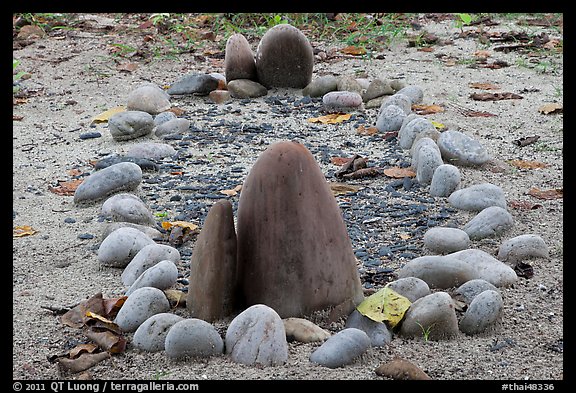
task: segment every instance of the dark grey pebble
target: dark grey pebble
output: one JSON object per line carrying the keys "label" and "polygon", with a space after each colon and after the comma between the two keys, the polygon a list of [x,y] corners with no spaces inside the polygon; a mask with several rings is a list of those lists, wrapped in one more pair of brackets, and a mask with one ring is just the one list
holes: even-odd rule
{"label": "dark grey pebble", "polygon": [[86,233],[78,235],[78,238],[83,240],[87,240],[95,238],[94,237],[94,235],[89,233]]}
{"label": "dark grey pebble", "polygon": [[170,95],[182,95],[187,94],[208,95],[212,91],[218,89],[219,80],[214,76],[209,74],[193,73],[192,74],[186,75],[177,80],[166,92]]}
{"label": "dark grey pebble", "polygon": [[97,138],[101,137],[103,135],[101,133],[96,131],[91,131],[93,132],[86,132],[79,135],[79,138],[82,140],[88,139]]}

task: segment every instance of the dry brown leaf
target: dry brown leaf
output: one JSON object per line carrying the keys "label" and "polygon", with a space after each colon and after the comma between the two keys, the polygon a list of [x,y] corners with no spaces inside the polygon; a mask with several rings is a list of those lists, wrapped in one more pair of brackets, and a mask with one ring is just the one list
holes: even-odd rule
{"label": "dry brown leaf", "polygon": [[473,82],[475,83],[470,83],[469,86],[471,88],[487,90],[498,90],[501,88],[500,87],[494,84],[486,82]]}
{"label": "dry brown leaf", "polygon": [[74,195],[77,188],[83,181],[83,179],[75,179],[68,181],[58,181],[59,185],[55,187],[50,186],[48,187],[49,191],[59,195],[66,196],[70,196]]}
{"label": "dry brown leaf", "polygon": [[517,94],[509,92],[504,92],[502,93],[498,92],[496,93],[474,93],[470,95],[470,98],[481,101],[496,101],[508,99],[522,99],[523,97]]}
{"label": "dry brown leaf", "polygon": [[111,353],[123,353],[126,347],[126,339],[121,335],[116,334],[110,331],[98,331],[88,330],[85,335],[102,349]]}
{"label": "dry brown leaf", "polygon": [[551,189],[545,190],[541,190],[536,187],[532,187],[528,192],[528,194],[537,198],[549,200],[550,199],[558,199],[563,198],[563,188]]}
{"label": "dry brown leaf", "polygon": [[341,49],[340,51],[345,54],[357,56],[355,55],[362,55],[366,54],[366,49],[364,48],[351,45]]}
{"label": "dry brown leaf", "polygon": [[81,354],[78,358],[73,359],[65,358],[57,358],[56,360],[61,368],[66,371],[73,373],[84,371],[100,362],[101,361],[110,357],[111,355],[107,352],[99,352],[97,353],[85,353]]}
{"label": "dry brown leaf", "polygon": [[86,322],[90,319],[87,315],[88,312],[92,312],[98,314],[103,314],[104,309],[102,293],[100,292],[90,298],[83,301],[71,309],[62,316],[60,321],[66,325],[75,328],[79,328],[85,325]]}
{"label": "dry brown leaf", "polygon": [[350,173],[346,173],[342,175],[343,178],[348,179],[356,179],[366,177],[372,177],[377,176],[381,174],[381,172],[379,168],[371,167],[369,168],[362,168]]}
{"label": "dry brown leaf", "polygon": [[400,233],[399,236],[402,240],[407,240],[411,238],[412,236],[406,233]]}
{"label": "dry brown leaf", "polygon": [[23,119],[24,117],[25,116],[17,115],[13,115],[13,121],[19,121]]}
{"label": "dry brown leaf", "polygon": [[186,113],[186,110],[176,107],[171,107],[168,111],[172,112],[178,117],[179,117]]}
{"label": "dry brown leaf", "polygon": [[475,57],[485,59],[491,56],[491,54],[489,51],[485,50],[477,50],[479,51],[475,51],[473,54]]}
{"label": "dry brown leaf", "polygon": [[534,135],[536,136],[523,137],[517,140],[514,140],[513,143],[521,147],[534,143],[539,140],[540,136],[538,135]]}
{"label": "dry brown leaf", "polygon": [[114,318],[126,300],[128,296],[119,296],[121,297],[103,299],[104,315],[109,319],[114,319]]}
{"label": "dry brown leaf", "polygon": [[540,113],[545,114],[555,113],[559,113],[563,112],[563,107],[561,104],[557,103],[549,103],[541,106],[538,110]]}
{"label": "dry brown leaf", "polygon": [[356,130],[357,133],[361,135],[374,135],[378,133],[379,132],[377,128],[378,127],[372,126],[367,127],[363,125],[360,125]]}
{"label": "dry brown leaf", "polygon": [[22,226],[17,226],[13,228],[13,237],[21,237],[35,234],[37,231],[33,228],[31,226],[25,225],[20,225]]}
{"label": "dry brown leaf", "polygon": [[240,185],[242,184],[238,185],[232,189],[222,190],[219,192],[225,195],[231,196],[235,196],[241,191],[242,185]]}
{"label": "dry brown leaf", "polygon": [[417,176],[415,172],[409,168],[392,167],[390,168],[384,169],[383,173],[387,176],[389,177],[396,178],[413,177]]}
{"label": "dry brown leaf", "polygon": [[438,105],[434,104],[429,105],[421,104],[413,104],[411,108],[416,114],[423,115],[432,114],[437,113],[444,112],[444,108]]}
{"label": "dry brown leaf", "polygon": [[128,72],[132,72],[138,68],[138,64],[136,63],[127,62],[127,63],[118,64],[116,67],[117,70],[120,71]]}
{"label": "dry brown leaf", "polygon": [[334,156],[330,158],[331,163],[335,165],[340,166],[344,165],[348,163],[355,158],[338,157]]}
{"label": "dry brown leaf", "polygon": [[534,169],[547,167],[547,164],[537,161],[528,161],[517,159],[519,160],[512,160],[508,161],[508,163],[518,168],[523,169]]}
{"label": "dry brown leaf", "polygon": [[351,115],[352,114],[336,113],[332,113],[334,114],[330,114],[314,118],[309,118],[308,121],[309,122],[313,123],[332,124],[340,123],[350,119]]}
{"label": "dry brown leaf", "polygon": [[84,344],[80,344],[71,349],[69,353],[69,357],[72,358],[76,358],[82,354],[83,353],[92,353],[96,350],[98,349],[98,345],[91,343],[88,343]]}
{"label": "dry brown leaf", "polygon": [[513,200],[509,202],[510,207],[514,209],[523,210],[532,210],[543,207],[542,206],[542,205],[528,201],[521,201]]}

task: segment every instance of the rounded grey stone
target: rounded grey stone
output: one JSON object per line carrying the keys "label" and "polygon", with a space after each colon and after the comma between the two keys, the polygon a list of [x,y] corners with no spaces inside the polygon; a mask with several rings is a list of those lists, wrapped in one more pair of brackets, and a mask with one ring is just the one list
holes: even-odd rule
{"label": "rounded grey stone", "polygon": [[118,192],[135,190],[140,184],[142,180],[142,169],[137,164],[130,162],[121,162],[107,167],[91,174],[78,186],[74,194],[74,204],[87,204],[101,200],[113,194]]}
{"label": "rounded grey stone", "polygon": [[163,351],[165,348],[165,342],[166,336],[170,328],[176,323],[184,319],[184,318],[178,315],[170,313],[158,313],[145,320],[135,331],[132,340],[132,344],[135,348],[146,351],[153,352]]}
{"label": "rounded grey stone", "polygon": [[159,113],[155,116],[154,117],[154,126],[158,126],[163,123],[173,119],[176,119],[177,117],[175,113],[171,111],[166,111]]}
{"label": "rounded grey stone", "polygon": [[507,240],[500,245],[497,256],[499,260],[507,263],[513,266],[526,259],[535,258],[546,258],[549,254],[548,248],[543,238],[535,234],[523,234]]}
{"label": "rounded grey stone", "polygon": [[219,84],[219,79],[213,75],[200,73],[192,73],[182,77],[172,84],[166,92],[170,95],[180,95],[193,94],[202,96],[207,95],[212,91],[218,88]]}
{"label": "rounded grey stone", "polygon": [[153,128],[153,132],[156,137],[162,138],[169,135],[178,134],[183,135],[190,127],[191,122],[187,119],[181,118],[176,118],[167,121]]}
{"label": "rounded grey stone", "polygon": [[329,92],[337,90],[337,86],[338,80],[334,75],[326,75],[315,78],[306,86],[302,90],[302,95],[305,96],[316,97],[320,97],[324,95]]}
{"label": "rounded grey stone", "polygon": [[440,227],[433,227],[426,231],[423,237],[424,246],[433,253],[438,254],[444,254],[467,249],[471,243],[469,236],[466,232],[458,228]]}
{"label": "rounded grey stone", "polygon": [[401,90],[402,88],[406,87],[406,83],[404,80],[398,79],[391,79],[390,81],[390,85],[395,92],[397,92]]}
{"label": "rounded grey stone", "polygon": [[168,300],[162,290],[151,287],[143,287],[134,291],[125,301],[118,313],[114,321],[123,332],[134,332],[145,321],[153,315],[169,311],[170,305]]}
{"label": "rounded grey stone", "polygon": [[338,368],[352,363],[369,349],[371,345],[371,338],[363,331],[356,328],[345,328],[332,336],[327,340],[310,355],[310,361],[329,368]]}
{"label": "rounded grey stone", "polygon": [[448,197],[459,187],[461,180],[461,175],[460,170],[456,166],[449,164],[441,164],[435,170],[431,180],[429,192],[431,196],[438,197]]}
{"label": "rounded grey stone", "polygon": [[446,162],[454,165],[471,166],[484,164],[490,160],[490,156],[484,146],[477,140],[459,131],[451,130],[443,131],[437,141],[437,142],[443,157]]}
{"label": "rounded grey stone", "polygon": [[167,289],[176,284],[178,276],[178,270],[176,265],[171,260],[164,260],[145,270],[134,282],[124,294],[128,296],[139,288],[146,287],[154,287],[162,290]]}
{"label": "rounded grey stone", "polygon": [[498,206],[505,209],[507,207],[505,195],[503,190],[501,187],[491,183],[484,183],[480,184],[476,184],[453,192],[448,198],[448,203],[455,208],[470,211],[480,211],[491,206]]}
{"label": "rounded grey stone", "polygon": [[324,107],[328,111],[346,111],[358,109],[362,106],[362,99],[359,93],[355,92],[345,91],[333,91],[325,94],[322,99]]}
{"label": "rounded grey stone", "polygon": [[234,362],[248,365],[259,364],[265,366],[274,366],[284,364],[288,358],[288,346],[284,324],[277,312],[270,307],[262,304],[256,304],[248,308],[235,317],[228,326],[225,337],[225,344],[226,352]]}
{"label": "rounded grey stone", "polygon": [[121,227],[114,231],[102,241],[99,247],[97,257],[99,261],[102,265],[113,267],[123,268],[127,266],[135,255],[143,248],[148,245],[155,244],[155,242],[143,232],[130,227]]}
{"label": "rounded grey stone", "polygon": [[124,269],[121,275],[122,283],[126,286],[131,286],[141,274],[151,267],[164,260],[172,261],[175,265],[179,261],[181,256],[179,250],[169,245],[155,243],[153,242],[141,248]]}
{"label": "rounded grey stone", "polygon": [[404,94],[396,93],[387,98],[383,101],[379,110],[379,115],[388,105],[396,105],[402,109],[405,115],[409,115],[412,111],[411,107],[412,103],[409,97]]}
{"label": "rounded grey stone", "polygon": [[170,145],[165,143],[159,142],[142,142],[130,146],[127,155],[132,157],[143,158],[154,160],[172,156],[176,154],[176,150]]}
{"label": "rounded grey stone", "polygon": [[414,169],[418,167],[418,159],[420,150],[425,146],[433,149],[437,151],[439,155],[441,155],[440,151],[435,141],[429,137],[421,138],[414,142],[411,148],[411,165]]}
{"label": "rounded grey stone", "polygon": [[162,233],[157,229],[152,227],[139,224],[135,224],[130,222],[111,222],[104,226],[101,235],[102,241],[106,238],[114,231],[119,228],[124,227],[128,227],[136,229],[142,232],[153,240],[162,238]]}
{"label": "rounded grey stone", "polygon": [[150,113],[143,111],[130,110],[117,113],[111,116],[108,121],[108,127],[112,138],[116,141],[123,141],[135,139],[147,135],[151,133],[154,126],[154,121],[152,116]]}
{"label": "rounded grey stone", "polygon": [[151,83],[147,83],[130,92],[127,101],[127,110],[132,111],[142,111],[154,115],[166,111],[171,108],[170,97],[165,91],[155,84]]}
{"label": "rounded grey stone", "polygon": [[416,169],[416,181],[421,184],[426,185],[430,184],[435,171],[439,166],[443,164],[442,157],[438,150],[430,146],[425,145],[421,147],[418,151],[418,163]]}
{"label": "rounded grey stone", "polygon": [[380,97],[386,95],[393,95],[394,91],[390,85],[390,82],[386,79],[376,78],[370,82],[364,93],[362,96],[364,102],[367,102],[375,98]]}
{"label": "rounded grey stone", "polygon": [[468,305],[469,305],[476,296],[486,290],[497,290],[497,287],[491,283],[483,279],[473,279],[463,284],[453,291],[455,295],[456,295],[463,301]]}
{"label": "rounded grey stone", "polygon": [[109,197],[102,205],[101,212],[102,216],[107,217],[118,222],[129,222],[142,225],[153,225],[156,221],[147,205],[136,195],[129,193],[121,193]]}
{"label": "rounded grey stone", "polygon": [[402,88],[395,93],[398,94],[403,94],[405,95],[410,99],[412,104],[418,104],[422,102],[423,100],[424,94],[423,90],[420,86],[414,85],[409,85]]}
{"label": "rounded grey stone", "polygon": [[469,335],[479,334],[486,331],[493,326],[501,317],[503,309],[503,300],[499,292],[494,290],[489,289],[482,292],[473,299],[459,323],[459,327],[461,331]]}
{"label": "rounded grey stone", "polygon": [[499,235],[511,228],[514,222],[512,215],[505,209],[499,206],[491,206],[482,210],[475,216],[462,228],[469,236],[471,240],[476,240]]}
{"label": "rounded grey stone", "polygon": [[392,339],[392,335],[385,323],[375,321],[361,314],[358,310],[354,309],[348,317],[346,321],[345,328],[356,328],[365,332],[371,340],[371,347],[381,347],[390,343]]}
{"label": "rounded grey stone", "polygon": [[416,277],[425,281],[430,288],[436,288],[445,289],[458,286],[472,279],[477,278],[475,270],[465,262],[457,258],[449,256],[431,255],[425,255],[411,260],[398,270],[397,274],[398,278],[412,277]]}
{"label": "rounded grey stone", "polygon": [[516,273],[511,267],[484,251],[479,249],[467,249],[448,254],[447,256],[458,259],[465,263],[475,271],[474,278],[484,279],[497,287],[505,287],[515,284],[518,278]]}
{"label": "rounded grey stone", "polygon": [[433,340],[445,340],[457,337],[459,333],[458,321],[456,316],[454,304],[450,295],[444,291],[439,291],[418,299],[412,304],[406,312],[399,331],[400,335],[410,338],[419,338]]}
{"label": "rounded grey stone", "polygon": [[254,98],[264,96],[268,93],[267,89],[261,84],[255,81],[247,79],[235,79],[228,82],[227,88],[230,93],[231,97],[236,98]]}
{"label": "rounded grey stone", "polygon": [[188,357],[206,357],[217,356],[223,354],[224,348],[224,341],[213,325],[203,320],[195,318],[189,318],[176,322],[169,330],[165,339],[165,352],[168,357],[174,359],[184,359]]}
{"label": "rounded grey stone", "polygon": [[355,92],[361,94],[363,89],[360,83],[354,77],[350,76],[341,76],[337,78],[337,90],[340,91]]}
{"label": "rounded grey stone", "polygon": [[399,130],[405,117],[406,117],[406,113],[399,106],[395,105],[387,105],[380,111],[375,125],[379,132],[390,132]]}
{"label": "rounded grey stone", "polygon": [[398,144],[402,149],[407,150],[411,148],[417,135],[420,133],[425,132],[433,133],[437,131],[435,127],[430,120],[424,117],[418,117],[410,121],[400,128],[398,135]]}
{"label": "rounded grey stone", "polygon": [[385,285],[399,294],[407,298],[412,303],[418,299],[431,293],[430,289],[427,283],[423,280],[419,278],[415,277],[403,277],[405,278],[400,278],[389,283]]}

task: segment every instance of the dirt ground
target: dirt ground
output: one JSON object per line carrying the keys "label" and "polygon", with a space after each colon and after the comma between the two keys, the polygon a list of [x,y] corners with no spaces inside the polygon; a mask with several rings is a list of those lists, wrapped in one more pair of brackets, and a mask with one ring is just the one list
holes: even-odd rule
{"label": "dirt ground", "polygon": [[[422,15],[415,16],[419,30],[409,29],[407,34],[416,35],[426,30],[439,40],[425,46],[403,37],[371,58],[340,53],[343,43],[311,40],[314,47],[327,53],[327,59],[316,62],[313,75],[330,74],[400,79],[424,88],[424,104],[441,106],[445,111],[425,115],[430,119],[473,136],[483,144],[498,165],[461,168],[462,187],[487,181],[503,187],[515,225],[501,237],[474,242],[474,246],[495,255],[502,240],[528,233],[540,235],[549,247],[549,257],[526,261],[534,269],[532,277],[520,277],[516,285],[501,289],[504,305],[502,322],[491,333],[439,342],[395,337],[387,347],[372,348],[353,364],[332,370],[309,362],[309,355],[318,344],[290,343],[288,363],[275,367],[252,367],[234,363],[224,356],[196,361],[174,362],[161,353],[142,353],[130,347],[77,374],[63,372],[48,358],[65,352],[83,338],[81,331],[63,325],[51,308],[71,307],[101,291],[106,298],[123,295],[119,269],[100,268],[96,253],[105,223],[99,221],[100,205],[75,207],[72,195],[60,195],[50,190],[61,180],[71,180],[71,170],[92,171],[89,161],[108,153],[125,151],[132,142],[120,143],[113,141],[104,123],[91,127],[92,118],[107,109],[124,104],[128,93],[145,81],[167,86],[190,72],[224,72],[222,55],[198,50],[175,56],[118,56],[118,49],[142,46],[148,33],[134,30],[135,20],[106,14],[83,15],[84,28],[54,31],[42,38],[32,38],[25,46],[14,39],[13,58],[20,61],[17,69],[30,75],[22,81],[13,105],[13,227],[30,226],[35,233],[13,237],[13,340],[12,375],[14,380],[80,379],[193,380],[384,380],[373,371],[381,364],[399,356],[415,364],[435,380],[484,380],[553,381],[564,380],[563,342],[563,62],[563,24],[547,26],[518,22],[537,19],[538,15],[513,18],[492,16],[493,25],[456,26],[453,19]],[[279,126],[285,122],[304,130],[309,124],[303,114],[290,120],[263,112],[265,96],[246,103],[229,101],[230,113],[221,115]],[[323,126],[321,135],[304,134],[303,140],[342,149],[344,141],[358,141],[365,137],[349,124]],[[203,96],[172,99],[197,124],[215,104]],[[259,153],[277,136],[264,135],[262,144],[246,143],[232,163],[249,168]],[[231,164],[208,147],[199,145],[193,154],[216,157],[213,164],[220,169]],[[475,93],[512,93],[521,97],[483,101],[470,97]],[[102,137],[82,141],[78,135],[88,131],[101,131]],[[364,115],[374,126],[378,109],[363,109]],[[472,215],[458,211],[452,220],[464,224]],[[273,90],[268,95],[299,95],[299,90]],[[376,179],[363,182],[382,188],[391,179]],[[524,33],[507,42],[505,33]],[[201,168],[191,165],[183,170],[193,174]],[[334,323],[325,327],[335,332],[343,326]],[[168,190],[161,197],[168,202],[172,193]],[[87,233],[95,235],[89,240],[78,236]],[[537,135],[535,143],[521,144]],[[145,196],[141,187],[134,193]]]}

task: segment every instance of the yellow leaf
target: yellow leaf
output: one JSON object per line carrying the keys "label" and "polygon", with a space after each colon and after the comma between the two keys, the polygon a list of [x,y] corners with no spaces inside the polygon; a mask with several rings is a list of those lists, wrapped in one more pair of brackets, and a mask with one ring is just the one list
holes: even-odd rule
{"label": "yellow leaf", "polygon": [[346,54],[353,55],[362,55],[366,54],[366,49],[362,47],[359,47],[351,45],[341,49],[341,52]]}
{"label": "yellow leaf", "polygon": [[163,229],[169,229],[174,226],[178,226],[183,228],[187,228],[191,230],[194,230],[198,228],[198,225],[189,222],[183,221],[177,221],[169,222],[170,221],[165,221],[161,224]]}
{"label": "yellow leaf", "polygon": [[180,290],[176,289],[167,289],[163,291],[173,308],[174,307],[185,307],[186,305],[186,301],[187,297],[186,293]]}
{"label": "yellow leaf", "polygon": [[393,329],[403,318],[411,303],[407,298],[399,294],[387,286],[368,297],[358,305],[356,309],[363,315],[377,322],[385,322]]}
{"label": "yellow leaf", "polygon": [[404,233],[400,233],[399,236],[401,239],[406,240],[411,238],[412,237],[408,234]]}
{"label": "yellow leaf", "polygon": [[30,226],[26,225],[21,225],[23,226],[17,226],[13,228],[13,237],[19,237],[31,235],[32,235],[38,232]]}
{"label": "yellow leaf", "polygon": [[98,314],[91,311],[87,311],[86,314],[86,316],[90,318],[99,320],[107,324],[114,324],[114,322]]}
{"label": "yellow leaf", "polygon": [[431,119],[431,122],[435,127],[437,130],[442,130],[446,128],[447,127],[443,124],[439,122],[433,121]]}
{"label": "yellow leaf", "polygon": [[92,119],[92,123],[98,123],[107,122],[111,116],[115,115],[114,114],[126,111],[126,107],[124,106],[118,106],[109,109],[103,112],[96,116]]}
{"label": "yellow leaf", "polygon": [[314,123],[333,124],[340,123],[349,119],[350,119],[351,115],[352,114],[336,113],[332,113],[334,114],[330,114],[314,118],[310,118],[309,117],[308,122]]}
{"label": "yellow leaf", "polygon": [[444,108],[438,105],[434,104],[430,105],[420,104],[415,104],[413,105],[412,106],[412,110],[416,113],[422,115],[432,114],[437,113],[444,112]]}
{"label": "yellow leaf", "polygon": [[361,187],[342,183],[336,182],[330,182],[329,186],[334,196],[341,195],[345,195],[349,193],[355,193],[361,189]]}

